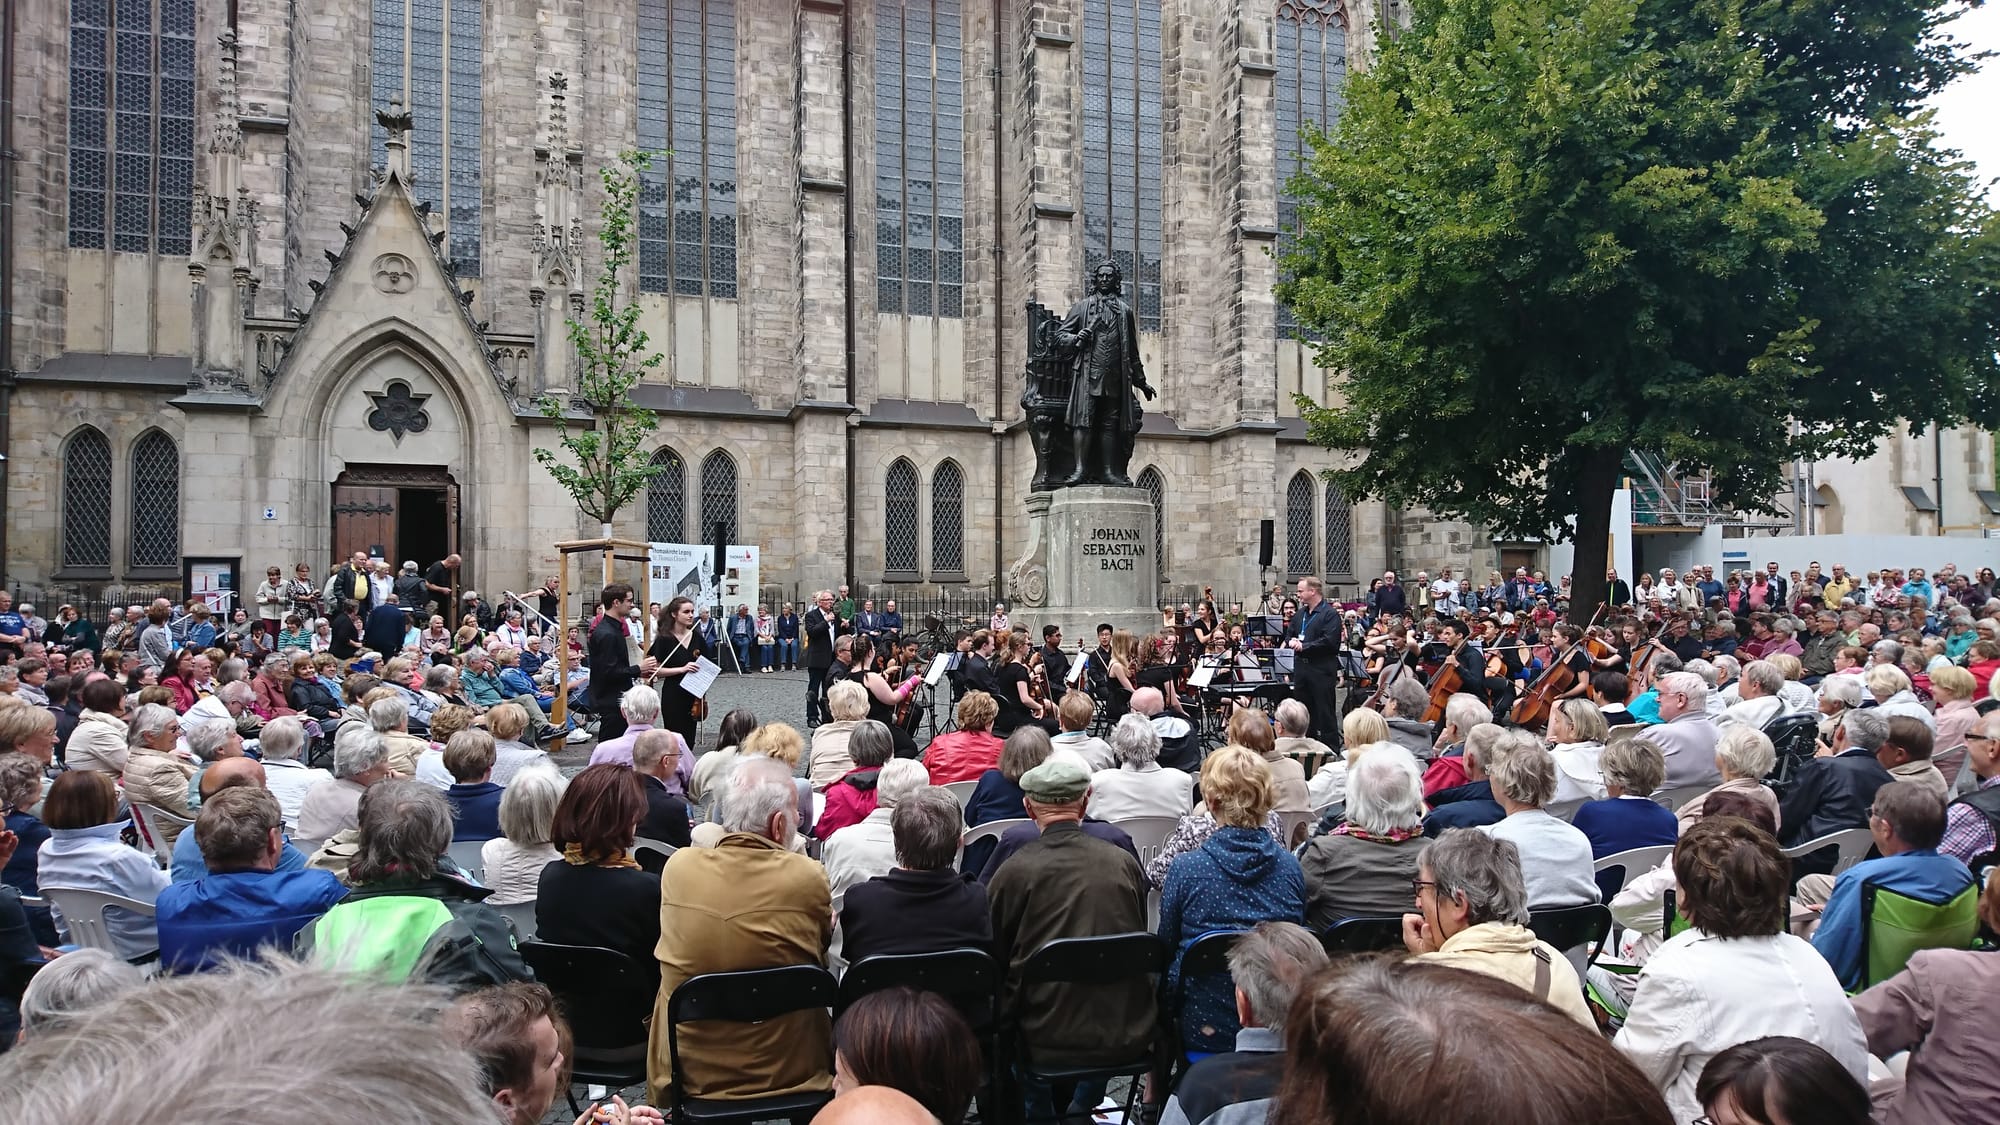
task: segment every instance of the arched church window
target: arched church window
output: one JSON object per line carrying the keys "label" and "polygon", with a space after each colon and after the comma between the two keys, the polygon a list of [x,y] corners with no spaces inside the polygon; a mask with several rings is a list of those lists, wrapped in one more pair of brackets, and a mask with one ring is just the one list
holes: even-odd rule
{"label": "arched church window", "polygon": [[931,566],[934,574],[962,574],[965,568],[964,549],[963,472],[955,461],[945,460],[934,471],[932,483],[931,540]]}
{"label": "arched church window", "polygon": [[1165,500],[1164,479],[1158,467],[1149,466],[1136,477],[1136,485],[1147,493],[1154,510],[1153,552],[1158,579],[1163,585],[1166,581],[1167,563],[1165,548],[1166,539],[1164,531],[1165,517]]}
{"label": "arched church window", "polygon": [[[371,98],[377,111],[398,100],[412,114],[409,154],[415,197],[438,204],[446,218],[449,254],[456,272],[463,277],[479,277],[481,264],[482,68],[484,58],[482,0],[372,0],[371,39]],[[386,131],[378,124],[372,126],[372,158],[378,166],[385,162]]]}
{"label": "arched church window", "polygon": [[878,310],[887,313],[948,317],[962,316],[964,173],[961,0],[878,0],[875,6],[876,222]]}
{"label": "arched church window", "polygon": [[143,434],[133,447],[131,470],[131,538],[128,550],[131,568],[178,568],[180,564],[180,483],[181,467],[177,445],[171,437],[156,429]]}
{"label": "arched church window", "polygon": [[[1277,79],[1273,85],[1275,97],[1275,160],[1278,191],[1278,227],[1284,233],[1298,228],[1298,204],[1286,187],[1311,155],[1307,136],[1312,130],[1331,131],[1340,117],[1346,65],[1346,16],[1342,0],[1278,0],[1275,24]],[[1279,336],[1295,334],[1300,327],[1289,309],[1280,304],[1276,312]],[[1279,253],[1287,248],[1280,242]]]}
{"label": "arched church window", "polygon": [[85,425],[74,433],[67,442],[63,455],[62,530],[62,566],[66,568],[108,568],[111,564],[110,532],[112,468],[109,442],[99,430]]}
{"label": "arched church window", "polygon": [[684,542],[686,516],[686,474],[683,460],[674,449],[663,447],[652,456],[651,463],[659,469],[647,485],[647,532],[649,542]]}
{"label": "arched church window", "polygon": [[701,472],[701,530],[706,543],[713,537],[718,521],[723,525],[723,541],[725,545],[736,543],[738,534],[737,502],[738,498],[738,470],[733,458],[725,451],[718,449],[710,453],[703,461]]}
{"label": "arched church window", "polygon": [[884,568],[889,574],[914,577],[918,570],[918,474],[907,459],[898,458],[889,467],[885,476],[884,515]]}
{"label": "arched church window", "polygon": [[1106,260],[1116,263],[1123,275],[1125,297],[1133,307],[1142,331],[1160,331],[1162,314],[1161,279],[1163,147],[1161,4],[1128,0],[1082,0],[1082,179],[1086,277]]}
{"label": "arched church window", "polygon": [[636,119],[638,147],[652,155],[653,165],[641,179],[638,256],[642,291],[728,298],[737,297],[736,50],[736,0],[638,0],[636,35],[638,97]]}
{"label": "arched church window", "polygon": [[68,240],[71,247],[169,255],[189,253],[194,140],[195,0],[71,0],[70,9],[69,199]]}
{"label": "arched church window", "polygon": [[1350,502],[1336,485],[1329,483],[1324,491],[1325,576],[1330,580],[1352,580],[1354,569],[1352,514]]}
{"label": "arched church window", "polygon": [[1295,578],[1314,574],[1314,485],[1309,471],[1301,470],[1291,478],[1287,490],[1286,515],[1286,565],[1288,576]]}

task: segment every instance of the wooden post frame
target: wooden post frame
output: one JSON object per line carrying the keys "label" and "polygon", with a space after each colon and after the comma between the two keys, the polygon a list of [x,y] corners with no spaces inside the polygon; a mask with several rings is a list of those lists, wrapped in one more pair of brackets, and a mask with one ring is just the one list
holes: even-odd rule
{"label": "wooden post frame", "polygon": [[[612,584],[616,562],[636,562],[640,564],[640,582],[634,585],[635,593],[646,588],[647,566],[650,562],[649,545],[642,542],[612,538],[560,542],[554,545],[558,552],[558,608],[555,617],[557,629],[558,689],[550,720],[560,729],[568,718],[568,673],[571,667],[566,635],[570,624],[567,613],[571,592],[570,575],[570,556],[595,552],[602,554],[604,585]],[[559,735],[550,752],[560,752],[566,740],[566,735]],[[647,620],[643,635],[649,635],[651,622]],[[580,622],[588,619],[588,613],[580,615]]]}

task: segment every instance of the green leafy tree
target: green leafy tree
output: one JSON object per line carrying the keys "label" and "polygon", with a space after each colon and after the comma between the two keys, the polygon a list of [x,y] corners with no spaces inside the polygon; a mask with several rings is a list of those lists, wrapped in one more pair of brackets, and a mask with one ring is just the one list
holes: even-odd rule
{"label": "green leafy tree", "polygon": [[[567,319],[567,337],[581,359],[578,387],[561,397],[544,393],[536,404],[543,416],[555,421],[561,451],[535,448],[536,459],[575,500],[582,512],[602,525],[603,536],[610,537],[616,514],[642,490],[662,467],[652,463],[644,446],[659,424],[654,412],[635,405],[630,392],[664,358],[650,347],[648,335],[639,325],[640,308],[636,300],[625,300],[624,281],[637,245],[637,199],[641,175],[651,166],[647,154],[629,151],[600,171],[606,197],[600,217],[601,264],[592,290],[587,320]],[[588,410],[591,419],[587,427],[570,414],[577,404]]]}
{"label": "green leafy tree", "polygon": [[2000,234],[1958,154],[1941,150],[1921,102],[1977,62],[1943,30],[1951,0],[1419,0],[1411,27],[1347,84],[1345,113],[1292,186],[1303,207],[1278,294],[1319,337],[1318,362],[1341,375],[1330,407],[1300,401],[1314,441],[1358,456],[1330,479],[1346,492],[1476,521],[1505,537],[1576,539],[1574,614],[1587,617],[1604,590],[1610,511],[1628,450],[1646,450],[1687,470],[1711,470],[1718,501],[1745,510],[1768,510],[1789,459],[1867,455],[1898,422],[1955,424],[1996,418],[1996,326],[2000,326]]}

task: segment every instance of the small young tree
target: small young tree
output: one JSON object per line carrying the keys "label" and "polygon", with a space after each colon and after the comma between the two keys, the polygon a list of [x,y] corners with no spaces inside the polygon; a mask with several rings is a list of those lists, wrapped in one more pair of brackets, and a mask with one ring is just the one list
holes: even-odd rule
{"label": "small young tree", "polygon": [[[658,424],[656,414],[633,403],[630,390],[664,358],[650,348],[648,334],[639,326],[640,308],[636,300],[623,300],[622,277],[632,262],[637,240],[637,201],[641,176],[650,166],[650,156],[629,150],[620,156],[620,163],[600,170],[606,198],[600,217],[602,260],[593,288],[587,320],[567,319],[567,337],[581,359],[578,386],[562,397],[544,393],[537,404],[542,414],[556,423],[561,452],[537,447],[533,456],[575,500],[581,511],[601,524],[603,537],[611,538],[616,515],[660,470],[643,448]],[[592,415],[587,427],[578,424],[569,412],[579,404]]]}

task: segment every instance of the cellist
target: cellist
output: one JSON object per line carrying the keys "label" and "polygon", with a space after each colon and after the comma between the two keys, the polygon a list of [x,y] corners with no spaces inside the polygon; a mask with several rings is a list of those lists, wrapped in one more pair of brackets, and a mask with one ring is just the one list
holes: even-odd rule
{"label": "cellist", "polygon": [[1574,675],[1574,685],[1557,695],[1556,699],[1586,698],[1590,685],[1590,677],[1595,670],[1596,662],[1585,647],[1583,630],[1572,623],[1558,623],[1552,630],[1558,642],[1552,665],[1568,666]]}

